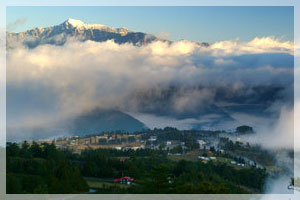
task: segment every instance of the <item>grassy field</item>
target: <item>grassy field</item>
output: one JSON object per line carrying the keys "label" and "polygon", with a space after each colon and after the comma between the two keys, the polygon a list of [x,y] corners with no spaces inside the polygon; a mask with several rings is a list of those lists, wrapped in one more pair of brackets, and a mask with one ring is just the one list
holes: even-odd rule
{"label": "grassy field", "polygon": [[[185,153],[187,154],[181,155],[172,154],[174,155],[168,155],[168,159],[178,162],[178,161],[183,160],[195,162],[200,161],[198,158],[198,156],[203,154],[203,151],[199,150],[195,150],[197,151],[192,151]],[[224,163],[228,165],[232,166],[236,169],[249,168],[249,166],[245,166],[243,167],[231,164],[232,159],[227,158],[223,157],[216,157],[216,159],[211,161],[215,163],[217,162],[220,163]],[[208,155],[209,156],[215,156],[212,153],[206,152]]]}
{"label": "grassy field", "polygon": [[177,154],[168,155],[168,159],[172,160],[173,161],[177,161],[175,162],[182,160],[190,161],[194,162],[198,161],[198,157],[200,154],[201,156],[203,152],[199,150],[195,150],[197,151],[190,151],[183,155],[175,155]]}

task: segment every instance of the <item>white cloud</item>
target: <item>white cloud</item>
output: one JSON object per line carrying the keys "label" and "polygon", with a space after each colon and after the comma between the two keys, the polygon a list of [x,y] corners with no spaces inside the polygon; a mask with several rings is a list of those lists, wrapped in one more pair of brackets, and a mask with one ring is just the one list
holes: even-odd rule
{"label": "white cloud", "polygon": [[24,25],[22,24],[26,23],[27,19],[25,18],[20,18],[18,19],[14,22],[10,24],[7,25],[7,30],[9,31],[13,31],[19,26]]}
{"label": "white cloud", "polygon": [[[204,88],[206,89],[201,89],[189,91],[182,91],[176,96],[174,98],[172,103],[173,103],[174,110],[178,112],[191,111],[195,110],[195,108],[203,107],[201,106],[206,104],[213,98],[215,94],[213,90],[212,89],[208,89]],[[184,90],[186,89],[181,89]]]}
{"label": "white cloud", "polygon": [[160,32],[154,35],[157,37],[163,39],[170,39],[170,35],[171,36],[169,32],[165,32],[164,31]]}
{"label": "white cloud", "polygon": [[[215,87],[225,87],[235,91],[240,91],[249,85],[264,85],[281,84],[285,86],[292,82],[292,66],[281,64],[290,59],[286,55],[293,55],[291,42],[281,42],[273,37],[269,38],[256,38],[250,42],[226,41],[216,43],[207,48],[188,41],[181,41],[170,44],[166,42],[157,41],[145,46],[137,47],[130,44],[117,44],[112,41],[108,41],[100,43],[91,41],[80,42],[73,38],[69,39],[67,43],[62,46],[48,45],[43,45],[30,49],[20,46],[10,49],[7,56],[7,75],[8,97],[15,99],[8,104],[8,125],[13,123],[25,123],[25,121],[38,121],[44,118],[43,114],[48,119],[73,115],[94,107],[112,108],[116,107],[129,112],[138,112],[138,101],[144,101],[131,95],[138,91],[146,91],[155,88],[159,91],[164,87],[180,86],[181,90],[170,100],[171,108],[178,112],[192,111],[198,109],[207,102],[214,103],[215,99]],[[259,56],[264,57],[264,53],[281,53],[283,57],[272,56],[262,60]],[[252,57],[239,57],[258,53],[262,54]],[[25,99],[23,93],[29,94]],[[20,108],[15,112],[11,109]],[[277,58],[282,62],[276,62]]]}
{"label": "white cloud", "polygon": [[283,42],[273,37],[265,37],[261,38],[256,37],[252,41],[248,42],[239,42],[238,40],[232,41],[223,41],[212,44],[211,48],[217,51],[215,53],[216,55],[225,54],[230,54],[239,55],[247,53],[267,53],[265,52],[272,53],[286,53],[293,54],[294,48],[294,43],[290,41],[287,41]]}

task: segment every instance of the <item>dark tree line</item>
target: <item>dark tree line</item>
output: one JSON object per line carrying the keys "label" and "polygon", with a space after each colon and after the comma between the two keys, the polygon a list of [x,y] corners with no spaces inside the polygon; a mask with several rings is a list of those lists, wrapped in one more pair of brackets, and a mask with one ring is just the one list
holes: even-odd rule
{"label": "dark tree line", "polygon": [[225,164],[209,162],[207,163],[186,161],[182,160],[178,162],[172,161],[167,158],[166,151],[160,150],[151,150],[147,149],[134,151],[133,150],[123,151],[110,149],[86,150],[79,155],[66,150],[60,150],[56,149],[54,144],[47,144],[39,145],[34,143],[30,146],[25,142],[20,148],[17,144],[11,143],[7,143],[7,193],[84,193],[88,191],[88,186],[83,177],[87,177],[104,178],[112,180],[124,176],[131,176],[134,180],[134,184],[127,188],[121,187],[117,184],[98,189],[97,193],[179,193],[183,194],[196,193],[245,193],[262,192],[267,175],[266,171],[262,169],[252,168],[236,169]]}
{"label": "dark tree line", "polygon": [[[149,150],[131,151],[123,152],[115,150],[97,149],[99,150],[85,150],[80,156],[76,158],[80,167],[81,171],[84,176],[88,176],[100,178],[118,178],[124,175],[134,178],[136,184],[133,185],[128,189],[112,187],[98,192],[105,193],[191,193],[241,193],[262,192],[267,174],[264,169],[252,168],[236,169],[225,164],[210,162],[206,164],[201,162],[192,162],[183,160],[176,162],[169,160],[165,154],[157,153],[160,151]],[[126,157],[126,159],[120,159],[120,154]]]}
{"label": "dark tree line", "polygon": [[8,143],[6,148],[7,152],[7,193],[49,193],[57,194],[72,193],[82,193],[88,191],[88,186],[85,180],[84,180],[78,167],[70,163],[71,152],[65,151],[60,151],[56,149],[54,144],[44,144],[41,146],[34,142],[30,147],[27,142],[24,142],[21,148],[16,143]]}

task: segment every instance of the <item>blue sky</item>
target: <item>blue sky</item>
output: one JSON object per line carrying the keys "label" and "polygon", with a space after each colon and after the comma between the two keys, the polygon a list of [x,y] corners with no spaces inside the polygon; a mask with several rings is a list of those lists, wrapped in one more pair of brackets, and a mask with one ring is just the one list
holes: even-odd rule
{"label": "blue sky", "polygon": [[21,18],[26,18],[25,23],[20,25],[13,31],[17,32],[36,27],[44,27],[59,24],[68,18],[79,19],[87,23],[96,23],[103,24],[114,27],[125,27],[131,30],[151,33],[156,34],[164,32],[170,35],[168,39],[175,40],[185,39],[195,41],[213,42],[223,40],[229,40],[238,38],[243,41],[249,41],[255,37],[272,36],[278,37],[284,40],[293,40],[294,24],[294,16],[293,7],[273,6],[275,7],[252,7],[248,6],[244,7],[225,6],[219,7],[211,7],[205,6],[195,7],[172,7],[168,6],[160,7],[102,7],[85,7],[81,6],[73,7],[51,7],[23,6],[21,7],[7,7],[6,13],[7,15],[7,24],[11,24]]}

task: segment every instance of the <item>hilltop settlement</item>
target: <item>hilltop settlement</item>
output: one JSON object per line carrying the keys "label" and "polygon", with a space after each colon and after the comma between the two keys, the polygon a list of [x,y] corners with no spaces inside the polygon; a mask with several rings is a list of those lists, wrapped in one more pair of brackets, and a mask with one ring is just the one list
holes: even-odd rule
{"label": "hilltop settlement", "polygon": [[[242,126],[231,132],[226,131],[180,130],[169,127],[162,129],[145,130],[140,132],[128,133],[120,131],[99,133],[92,135],[63,137],[54,139],[7,144],[7,192],[16,191],[16,185],[19,193],[156,193],[258,193],[264,191],[265,181],[268,176],[275,177],[285,172],[285,168],[276,166],[275,156],[276,152],[267,151],[258,145],[251,145],[243,138],[250,134],[255,134],[252,128],[247,126]],[[63,184],[65,186],[60,189],[59,184]]]}

